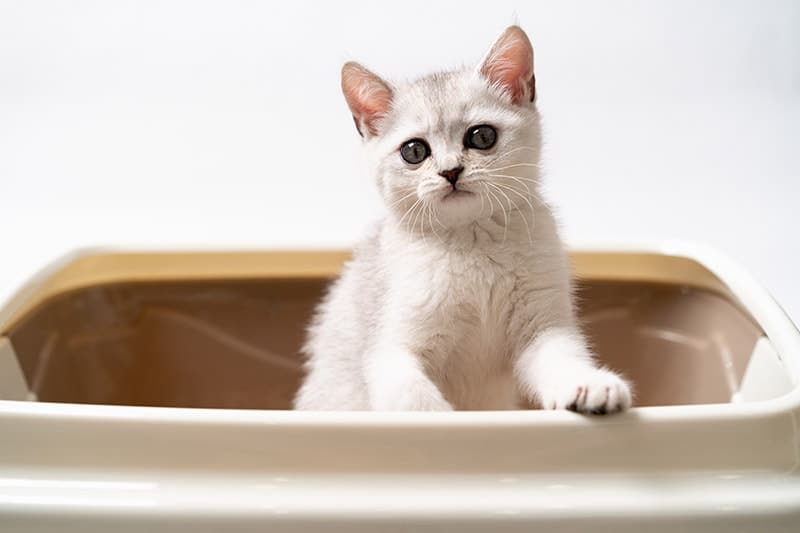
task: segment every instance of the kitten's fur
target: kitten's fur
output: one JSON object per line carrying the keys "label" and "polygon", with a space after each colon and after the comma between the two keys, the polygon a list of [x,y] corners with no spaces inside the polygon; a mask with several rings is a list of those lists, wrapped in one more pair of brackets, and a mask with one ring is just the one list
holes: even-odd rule
{"label": "kitten's fur", "polygon": [[[435,74],[406,85],[390,85],[354,62],[343,66],[342,85],[389,213],[380,227],[363,243],[319,307],[305,347],[308,374],[294,402],[297,409],[382,410],[513,409],[532,399],[548,410],[566,408],[588,413],[604,413],[627,409],[632,401],[628,385],[614,373],[596,366],[577,325],[571,295],[569,264],[550,210],[538,195],[540,138],[539,116],[534,103],[533,50],[523,30],[512,26],[502,34],[477,69]],[[497,128],[497,145],[486,151],[463,148],[466,128],[487,123]],[[411,138],[423,138],[430,145],[431,155],[419,165],[410,165],[401,158],[398,147]],[[438,173],[461,165],[465,168],[455,186],[464,192],[447,197],[455,188]]]}

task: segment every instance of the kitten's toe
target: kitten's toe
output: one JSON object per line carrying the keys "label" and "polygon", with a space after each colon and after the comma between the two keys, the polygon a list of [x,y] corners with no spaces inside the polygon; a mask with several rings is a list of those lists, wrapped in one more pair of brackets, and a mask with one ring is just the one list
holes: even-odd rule
{"label": "kitten's toe", "polygon": [[601,415],[610,414],[626,410],[631,407],[632,397],[629,385],[613,372],[601,369],[597,369],[576,379],[575,382],[554,387],[549,391],[544,391],[541,400],[544,407],[550,409],[566,409],[584,414]]}
{"label": "kitten's toe", "polygon": [[561,384],[545,388],[540,391],[540,402],[543,408],[553,410],[557,410],[564,409],[579,412],[583,411],[584,402],[583,397],[586,392],[586,387],[582,385],[575,385],[571,383],[567,385]]}
{"label": "kitten's toe", "polygon": [[627,410],[631,405],[631,395],[629,385],[613,372],[597,369],[586,381],[584,387],[586,392],[583,396],[583,402],[577,410],[582,413],[589,414],[609,414]]}

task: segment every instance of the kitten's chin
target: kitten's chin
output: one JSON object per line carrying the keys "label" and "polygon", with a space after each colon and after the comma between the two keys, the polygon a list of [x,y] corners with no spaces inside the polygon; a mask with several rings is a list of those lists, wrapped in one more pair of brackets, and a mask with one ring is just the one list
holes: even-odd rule
{"label": "kitten's chin", "polygon": [[444,225],[448,227],[453,228],[469,224],[473,222],[480,216],[482,209],[482,201],[479,194],[474,192],[462,189],[448,191],[440,195],[436,201],[436,205],[437,216]]}

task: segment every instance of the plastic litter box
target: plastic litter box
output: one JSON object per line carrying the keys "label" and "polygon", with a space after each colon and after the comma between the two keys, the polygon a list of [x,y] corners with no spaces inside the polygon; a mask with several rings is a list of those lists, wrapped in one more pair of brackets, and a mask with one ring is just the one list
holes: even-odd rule
{"label": "plastic litter box", "polygon": [[658,251],[575,251],[572,255],[579,288],[581,320],[603,363],[624,373],[636,386],[635,408],[622,415],[594,418],[573,413],[535,410],[437,413],[293,412],[288,410],[303,373],[298,351],[311,310],[348,255],[344,252],[91,253],[71,255],[38,274],[0,309],[0,531],[451,531],[778,532],[800,531],[800,335],[775,301],[735,265],[711,251],[687,246]]}

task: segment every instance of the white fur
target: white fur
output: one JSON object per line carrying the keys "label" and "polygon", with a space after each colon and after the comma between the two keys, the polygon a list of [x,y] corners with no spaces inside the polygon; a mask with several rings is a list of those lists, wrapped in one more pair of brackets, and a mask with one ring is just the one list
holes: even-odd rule
{"label": "white fur", "polygon": [[[631,402],[629,388],[617,374],[596,367],[576,323],[571,294],[569,265],[551,211],[538,194],[540,138],[539,115],[533,103],[513,104],[503,87],[482,77],[479,70],[468,69],[429,76],[394,88],[391,106],[377,125],[378,134],[365,136],[365,148],[388,212],[382,224],[355,250],[355,254],[318,309],[304,351],[307,356],[307,376],[294,402],[297,409],[388,410],[515,409],[527,401],[537,401],[543,408],[571,408],[584,412],[611,412],[628,408]],[[469,126],[491,123],[498,131],[497,144],[489,151],[464,150],[462,137]],[[405,140],[419,137],[430,143],[431,156],[419,165],[408,165],[397,150]],[[437,173],[461,165],[465,168],[457,187],[472,194],[445,198],[453,187]]]}

